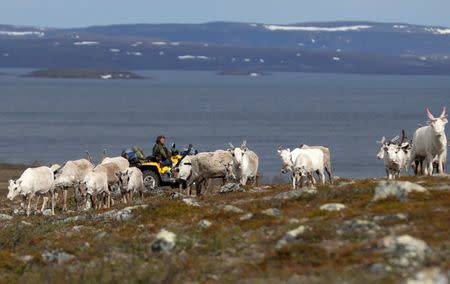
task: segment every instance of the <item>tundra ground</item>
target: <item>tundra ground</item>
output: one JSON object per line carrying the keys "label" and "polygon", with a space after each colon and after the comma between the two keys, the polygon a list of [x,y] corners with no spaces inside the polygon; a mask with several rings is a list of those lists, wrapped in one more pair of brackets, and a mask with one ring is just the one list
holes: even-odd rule
{"label": "tundra ground", "polygon": [[[195,199],[200,206],[189,205],[180,198],[171,199],[168,192],[165,196],[146,196],[143,201],[135,200],[134,204],[147,204],[147,207],[133,210],[131,219],[122,222],[112,218],[87,218],[68,222],[66,218],[80,215],[94,217],[106,210],[77,213],[62,213],[58,208],[56,216],[35,215],[28,217],[12,214],[14,203],[6,199],[8,179],[19,176],[25,167],[2,165],[0,177],[0,213],[14,216],[9,220],[0,220],[0,283],[7,283],[117,283],[149,282],[154,283],[280,283],[364,283],[400,283],[425,267],[438,267],[445,275],[450,269],[450,177],[416,178],[410,177],[402,179],[418,183],[427,188],[430,192],[410,194],[407,201],[401,202],[394,198],[376,202],[371,202],[378,180],[371,179],[350,181],[342,180],[333,186],[318,187],[316,194],[305,194],[295,197],[279,198],[281,193],[290,191],[290,184],[280,184],[248,188],[246,192],[206,195]],[[431,248],[419,266],[397,267],[379,245],[384,236],[409,235],[423,241]],[[176,234],[176,246],[169,252],[152,252],[151,247],[158,232],[163,228]],[[323,211],[318,208],[326,203],[342,203],[347,207],[340,211]],[[52,262],[42,254],[46,252],[63,252],[71,257]],[[300,227],[304,229],[303,233],[281,244],[287,232]],[[353,227],[347,225],[356,220],[368,221],[371,226]],[[243,211],[239,213],[224,210],[224,205],[233,205]],[[210,227],[198,226],[201,220],[211,221]],[[115,209],[126,207],[120,203],[115,205]],[[263,211],[272,208],[279,209]]]}

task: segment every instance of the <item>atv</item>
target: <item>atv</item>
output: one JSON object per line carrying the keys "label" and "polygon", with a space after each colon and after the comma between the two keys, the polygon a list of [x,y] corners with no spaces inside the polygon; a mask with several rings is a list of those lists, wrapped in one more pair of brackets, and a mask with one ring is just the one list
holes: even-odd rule
{"label": "atv", "polygon": [[143,177],[144,186],[147,191],[152,192],[159,192],[160,187],[165,186],[169,186],[173,188],[178,187],[179,183],[171,171],[174,168],[178,166],[178,165],[185,156],[186,155],[181,155],[176,151],[174,151],[174,155],[170,158],[175,167],[163,166],[157,161],[155,157],[151,156],[145,157],[142,150],[138,147],[134,147],[124,150],[122,153],[122,157],[126,158],[130,162],[130,166],[133,166],[138,168],[142,171]]}

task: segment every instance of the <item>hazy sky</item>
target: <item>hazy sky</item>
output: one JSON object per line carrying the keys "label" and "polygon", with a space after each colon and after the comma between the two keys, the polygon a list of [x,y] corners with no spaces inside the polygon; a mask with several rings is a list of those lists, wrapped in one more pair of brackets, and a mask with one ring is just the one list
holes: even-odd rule
{"label": "hazy sky", "polygon": [[450,26],[450,0],[220,0],[126,0],[122,1],[116,0],[1,0],[0,23],[6,24],[66,27],[109,24],[118,23],[193,23],[213,21],[235,21],[277,23],[291,23],[307,21],[360,20],[381,21]]}

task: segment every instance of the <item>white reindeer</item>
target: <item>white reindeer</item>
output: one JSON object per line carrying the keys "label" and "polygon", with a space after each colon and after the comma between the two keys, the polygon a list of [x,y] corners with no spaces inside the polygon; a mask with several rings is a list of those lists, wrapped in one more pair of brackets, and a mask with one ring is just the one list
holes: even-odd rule
{"label": "white reindeer", "polygon": [[427,107],[426,110],[429,125],[421,127],[415,131],[413,138],[411,157],[412,160],[420,159],[424,159],[425,165],[422,172],[426,175],[433,175],[433,161],[437,162],[438,173],[444,173],[444,166],[447,156],[447,138],[445,132],[445,127],[448,122],[448,116],[446,113],[446,108],[444,107],[440,116],[436,118]]}
{"label": "white reindeer", "polygon": [[[21,195],[24,199],[28,199],[27,216],[29,216],[31,212],[31,205],[32,199],[36,196],[42,195],[46,195],[50,193],[52,206],[51,212],[54,216],[55,199],[54,188],[54,174],[52,170],[48,167],[44,167],[30,168],[26,169],[23,173],[20,178],[15,181],[13,180],[9,181],[8,193],[7,198],[12,201],[16,197]],[[47,197],[44,197],[43,206],[42,204],[41,213],[44,209],[47,201]]]}
{"label": "white reindeer", "polygon": [[253,185],[257,185],[257,176],[259,163],[259,159],[256,153],[250,150],[246,146],[246,142],[245,139],[240,147],[235,147],[231,142],[229,144],[231,148],[227,150],[233,155],[234,165],[237,171],[241,186],[242,185],[246,185],[249,178],[253,180]]}
{"label": "white reindeer", "polygon": [[323,157],[323,152],[318,149],[301,149],[297,148],[292,151],[288,148],[289,149],[284,149],[278,148],[278,154],[280,155],[282,162],[282,173],[285,173],[289,171],[293,172],[293,189],[296,189],[296,185],[300,181],[296,180],[300,177],[306,177],[314,184],[313,172],[318,172],[322,184],[326,183],[325,182],[324,168]]}

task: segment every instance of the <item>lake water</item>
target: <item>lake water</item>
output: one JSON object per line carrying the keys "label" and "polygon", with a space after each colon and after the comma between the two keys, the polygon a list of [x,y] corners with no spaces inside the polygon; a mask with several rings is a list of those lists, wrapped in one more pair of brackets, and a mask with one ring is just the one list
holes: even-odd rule
{"label": "lake water", "polygon": [[[288,146],[292,148],[301,143],[327,145],[331,151],[335,175],[346,177],[370,177],[384,175],[382,161],[375,159],[378,148],[376,142],[382,135],[395,136],[404,128],[410,138],[419,123],[425,123],[425,107],[429,105],[436,114],[440,113],[440,106],[450,107],[450,76],[400,76],[279,73],[258,77],[236,76],[222,76],[212,72],[160,71],[141,71],[137,73],[153,78],[149,80],[125,81],[44,79],[20,78],[13,76],[0,76],[0,161],[18,163],[41,161],[51,163],[84,157],[84,151],[89,150],[97,160],[105,147],[110,155],[118,155],[125,147],[139,145],[149,154],[157,134],[165,134],[169,142],[176,141],[178,149],[192,142],[200,152],[226,148],[228,141],[238,145],[246,138],[247,144],[260,156],[260,170],[267,181],[280,174],[280,161],[276,151],[278,146]],[[28,70],[0,70],[4,72],[23,74]]]}

